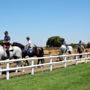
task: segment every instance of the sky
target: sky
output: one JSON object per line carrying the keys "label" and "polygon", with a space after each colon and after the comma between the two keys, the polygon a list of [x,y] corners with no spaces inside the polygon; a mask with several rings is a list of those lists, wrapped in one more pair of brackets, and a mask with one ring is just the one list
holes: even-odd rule
{"label": "sky", "polygon": [[47,41],[49,37],[54,36],[59,36],[66,39],[66,43],[78,43],[80,39],[81,40],[86,43],[89,42],[90,42],[90,0],[0,0],[0,39],[3,39],[4,35],[4,31],[8,30],[10,37],[11,35],[11,41],[16,41],[25,44],[26,38],[28,36],[30,37],[33,43],[39,46],[45,46]]}

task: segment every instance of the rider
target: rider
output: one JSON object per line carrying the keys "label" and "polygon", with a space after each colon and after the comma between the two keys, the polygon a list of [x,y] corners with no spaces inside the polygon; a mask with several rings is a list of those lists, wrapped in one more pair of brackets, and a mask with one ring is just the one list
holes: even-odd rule
{"label": "rider", "polygon": [[5,37],[4,35],[4,42],[3,40],[4,47],[6,51],[7,55],[7,58],[11,57],[10,56],[9,49],[10,45],[10,41],[11,39],[9,35],[8,31],[5,31],[4,33]]}
{"label": "rider", "polygon": [[79,42],[79,45],[83,44],[82,43],[81,39]]}
{"label": "rider", "polygon": [[81,40],[80,39],[78,46],[78,47],[82,49],[83,52],[85,48],[84,47]]}
{"label": "rider", "polygon": [[32,52],[32,42],[30,38],[31,37],[26,37],[27,42],[26,46],[26,50],[30,52],[31,54]]}
{"label": "rider", "polygon": [[64,38],[63,43],[63,45],[66,45],[66,42]]}
{"label": "rider", "polygon": [[82,41],[80,40],[78,44],[81,48],[82,46]]}

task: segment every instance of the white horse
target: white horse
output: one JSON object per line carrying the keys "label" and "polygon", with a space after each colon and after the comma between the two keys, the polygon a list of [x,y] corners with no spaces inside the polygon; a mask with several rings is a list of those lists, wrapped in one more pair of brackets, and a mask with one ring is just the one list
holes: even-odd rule
{"label": "white horse", "polygon": [[[15,46],[10,46],[9,50],[10,56],[11,59],[15,57],[18,58],[22,58],[22,51],[19,47]],[[5,50],[1,44],[0,46],[0,59],[7,58],[7,54]]]}
{"label": "white horse", "polygon": [[61,45],[60,50],[62,55],[63,54],[67,54],[65,53],[72,54],[73,50],[72,46]]}
{"label": "white horse", "polygon": [[[68,54],[72,54],[73,52],[73,47],[71,46],[67,46],[63,44],[64,45],[61,45],[60,49],[59,47],[60,53],[60,55]],[[61,58],[59,58],[60,61],[64,59],[62,56]]]}
{"label": "white horse", "polygon": [[[19,59],[17,58],[22,58],[22,51],[19,47],[15,46],[11,47],[13,46],[10,46],[9,51],[10,55],[10,59],[16,58]],[[7,59],[7,54],[5,50],[1,44],[0,47],[0,60],[4,60]],[[17,63],[16,61],[17,67],[21,65],[21,62],[19,60]]]}

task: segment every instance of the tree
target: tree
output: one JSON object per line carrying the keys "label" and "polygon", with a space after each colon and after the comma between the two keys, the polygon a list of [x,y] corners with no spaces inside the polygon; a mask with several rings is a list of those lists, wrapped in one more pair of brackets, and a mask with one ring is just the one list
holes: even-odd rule
{"label": "tree", "polygon": [[87,43],[87,48],[90,48],[90,42]]}
{"label": "tree", "polygon": [[3,40],[0,40],[0,44],[2,45],[3,44]]}
{"label": "tree", "polygon": [[62,38],[58,36],[53,36],[49,38],[48,39],[46,43],[46,46],[49,47],[60,47],[64,41],[64,38]]}

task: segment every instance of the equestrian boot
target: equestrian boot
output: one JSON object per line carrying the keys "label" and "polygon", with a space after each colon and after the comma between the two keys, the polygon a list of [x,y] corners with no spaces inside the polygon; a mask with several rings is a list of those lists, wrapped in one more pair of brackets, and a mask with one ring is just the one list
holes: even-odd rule
{"label": "equestrian boot", "polygon": [[9,50],[6,50],[7,55],[7,59],[11,58],[10,57],[10,55]]}

